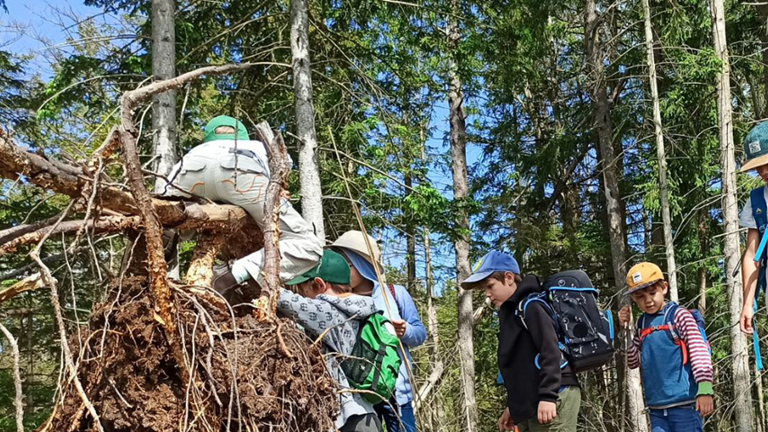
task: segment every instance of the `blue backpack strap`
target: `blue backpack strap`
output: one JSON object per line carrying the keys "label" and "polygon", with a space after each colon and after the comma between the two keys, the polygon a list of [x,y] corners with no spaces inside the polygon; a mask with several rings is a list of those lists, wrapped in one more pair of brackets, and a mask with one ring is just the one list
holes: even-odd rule
{"label": "blue backpack strap", "polygon": [[545,310],[552,318],[555,323],[556,330],[559,334],[560,329],[559,326],[559,322],[556,317],[555,313],[550,304],[545,300],[546,292],[534,293],[529,295],[524,301],[520,303],[517,313],[527,331],[528,327],[525,318],[525,314],[530,304],[535,303],[541,304]]}
{"label": "blue backpack strap", "polygon": [[[757,226],[760,238],[760,242],[754,259],[763,266],[768,262],[768,250],[766,250],[766,242],[768,242],[768,238],[765,234],[768,223],[768,208],[764,193],[764,186],[751,191],[750,196],[750,201],[752,209],[752,214]],[[760,292],[765,290],[766,286],[766,280],[765,271],[760,271],[758,277],[758,284],[755,298],[757,298]]]}
{"label": "blue backpack strap", "polygon": [[664,323],[668,325],[669,329],[674,339],[680,339],[679,333],[677,331],[675,323],[675,316],[680,306],[675,302],[670,301],[667,309],[665,313]]}
{"label": "blue backpack strap", "polygon": [[[766,287],[766,275],[765,270],[768,263],[768,251],[766,251],[766,242],[768,242],[768,235],[766,235],[766,225],[768,225],[768,207],[766,203],[763,186],[752,190],[750,193],[750,201],[752,209],[752,215],[758,228],[758,232],[761,240],[755,256],[755,261],[759,263],[758,280],[753,305],[754,311],[757,312],[759,308],[759,298],[761,291],[764,291]],[[759,371],[763,370],[759,340],[755,318],[753,318],[753,345],[756,362],[756,369]]]}

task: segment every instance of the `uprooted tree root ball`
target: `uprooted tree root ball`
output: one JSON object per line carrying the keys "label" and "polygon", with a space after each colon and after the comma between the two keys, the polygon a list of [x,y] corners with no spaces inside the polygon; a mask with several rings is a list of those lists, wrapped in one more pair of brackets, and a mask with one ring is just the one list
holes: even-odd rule
{"label": "uprooted tree root ball", "polygon": [[[78,374],[88,397],[94,406],[106,431],[329,431],[339,410],[334,382],[327,372],[318,344],[314,344],[290,321],[283,321],[279,329],[276,323],[260,323],[242,306],[234,316],[230,309],[190,290],[175,289],[174,302],[180,337],[185,348],[187,366],[179,367],[174,360],[158,316],[154,313],[145,278],[124,278],[122,285],[112,287],[110,300],[95,307],[86,330],[82,331],[82,350],[76,337],[69,343],[78,362]],[[49,423],[41,429],[52,431],[88,431],[97,430],[73,384],[68,383]],[[276,335],[278,330],[285,344],[284,348]]]}

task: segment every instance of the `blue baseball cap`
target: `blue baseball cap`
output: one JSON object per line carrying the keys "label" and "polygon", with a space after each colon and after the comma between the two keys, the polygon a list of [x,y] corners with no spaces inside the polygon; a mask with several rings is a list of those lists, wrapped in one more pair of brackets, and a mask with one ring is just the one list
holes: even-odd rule
{"label": "blue baseball cap", "polygon": [[472,289],[472,285],[485,279],[495,272],[501,271],[506,272],[511,272],[515,274],[520,274],[520,269],[516,260],[511,255],[496,251],[491,251],[480,259],[476,264],[471,275],[460,284],[463,289]]}

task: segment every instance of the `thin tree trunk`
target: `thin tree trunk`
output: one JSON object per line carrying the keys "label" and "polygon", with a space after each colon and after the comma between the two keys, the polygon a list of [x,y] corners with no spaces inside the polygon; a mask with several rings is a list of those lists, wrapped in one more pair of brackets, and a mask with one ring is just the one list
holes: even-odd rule
{"label": "thin tree trunk", "polygon": [[433,364],[440,360],[439,331],[437,317],[437,309],[434,303],[435,297],[432,270],[431,246],[429,229],[424,229],[424,241],[426,268],[427,313],[428,319],[428,326],[433,345],[432,354]]}
{"label": "thin tree trunk", "polygon": [[[464,109],[463,83],[459,77],[456,56],[460,55],[459,48],[461,34],[455,18],[460,15],[459,0],[451,0],[451,14],[448,19],[447,30],[449,53],[449,103],[450,135],[454,192],[454,199],[460,201],[468,198],[468,179],[466,155],[466,127]],[[461,388],[463,392],[463,430],[467,432],[477,432],[478,413],[475,396],[474,354],[473,347],[473,318],[472,291],[458,288],[458,338],[460,366]],[[460,210],[457,216],[458,226],[466,233],[455,241],[456,264],[459,282],[471,275],[469,256],[469,219],[466,210]]]}
{"label": "thin tree trunk", "polygon": [[[153,170],[161,175],[166,176],[171,172],[172,168],[177,161],[176,148],[176,90],[171,90],[152,96],[153,108],[152,124],[153,138]],[[175,66],[176,59],[175,50],[175,0],[152,0],[152,70],[155,81],[162,81],[176,77]],[[180,279],[180,267],[178,257],[178,247],[170,243],[172,257],[169,261],[168,276],[175,279]],[[166,192],[166,181],[155,181],[154,192],[160,194]]]}
{"label": "thin tree trunk", "polygon": [[678,302],[678,289],[676,277],[676,268],[668,193],[667,166],[663,133],[656,70],[653,47],[653,35],[649,0],[642,0],[645,17],[645,31],[647,58],[647,62],[649,70],[649,77],[653,109],[654,127],[656,142],[659,174],[661,207],[663,226],[665,252],[667,263],[668,278],[670,297],[673,301]]}
{"label": "thin tree trunk", "polygon": [[[413,216],[410,211],[405,214],[406,218],[406,231],[407,235],[406,239],[407,247],[407,254],[406,258],[407,268],[407,283],[406,285],[412,296],[416,280],[416,228],[412,222]],[[406,198],[412,193],[410,188],[413,186],[413,177],[410,171],[410,165],[404,177],[404,182],[407,187],[406,190]]]}
{"label": "thin tree trunk", "polygon": [[[15,392],[15,396],[14,401],[17,432],[24,432],[23,419],[23,397],[22,380],[20,372],[20,355],[17,341],[6,327],[0,323],[0,329],[8,340],[13,358],[13,372]],[[7,350],[7,345],[4,349]]]}
{"label": "thin tree trunk", "polygon": [[[737,323],[741,314],[743,296],[741,281],[738,275],[734,278],[734,271],[738,271],[739,267],[740,250],[738,230],[738,206],[736,182],[736,165],[733,132],[730,81],[730,68],[725,25],[723,0],[711,0],[710,7],[712,22],[714,49],[723,66],[716,78],[718,94],[718,113],[722,162],[722,210],[724,222],[724,258],[727,289],[730,295],[730,322]],[[748,360],[747,342],[738,325],[732,325],[730,329],[732,339],[734,400],[736,423],[739,432],[747,432],[751,430],[753,421],[750,386],[750,372]]]}
{"label": "thin tree trunk", "polygon": [[311,68],[308,29],[309,31],[308,0],[291,0],[291,45],[293,80],[295,96],[296,126],[300,146],[299,153],[299,169],[302,201],[301,205],[303,218],[315,227],[317,237],[325,238],[323,218],[322,197],[317,148],[318,147],[315,126],[315,111],[313,106]]}
{"label": "thin tree trunk", "polygon": [[[759,19],[761,26],[759,30],[759,38],[761,43],[761,47],[763,68],[763,88],[762,97],[758,98],[762,106],[754,106],[754,112],[759,113],[763,119],[768,118],[768,4],[764,3],[758,3],[757,8]],[[758,92],[753,93],[758,94]]]}
{"label": "thin tree trunk", "polygon": [[[593,87],[592,96],[595,103],[595,128],[597,132],[600,153],[602,157],[600,166],[602,170],[609,235],[613,273],[617,292],[623,289],[623,277],[626,273],[625,261],[627,256],[623,215],[623,204],[619,189],[619,174],[616,164],[616,158],[612,137],[613,131],[610,116],[610,109],[608,99],[599,29],[599,18],[597,14],[595,0],[587,0],[585,11],[585,49],[590,69],[590,83]],[[637,369],[626,369],[629,420],[635,432],[645,432],[649,429],[645,415],[639,372]]]}
{"label": "thin tree trunk", "polygon": [[[176,148],[176,90],[172,89],[153,96],[153,111],[152,122],[154,153],[154,171],[164,176],[169,174],[172,168],[177,161]],[[176,77],[175,66],[176,61],[175,44],[175,22],[174,18],[175,6],[175,0],[152,0],[152,71],[155,81],[161,81]],[[162,193],[166,183],[161,181],[155,185],[155,193]]]}
{"label": "thin tree trunk", "polygon": [[[708,248],[708,217],[706,209],[702,209],[699,213],[699,218],[697,230],[698,231],[700,255],[702,257],[706,256]],[[698,270],[697,279],[699,296],[698,307],[702,315],[706,316],[707,302],[706,290],[707,286],[707,271],[706,266],[702,263]]]}
{"label": "thin tree trunk", "polygon": [[756,421],[756,432],[765,432],[765,427],[766,419],[765,400],[763,390],[763,386],[762,373],[753,368],[752,371],[754,372],[755,380],[755,388],[757,395],[757,401],[758,415]]}

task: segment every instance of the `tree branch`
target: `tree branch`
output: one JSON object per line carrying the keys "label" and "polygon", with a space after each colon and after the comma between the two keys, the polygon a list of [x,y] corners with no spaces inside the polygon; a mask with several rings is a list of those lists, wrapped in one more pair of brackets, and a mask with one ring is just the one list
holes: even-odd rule
{"label": "tree branch", "polygon": [[218,66],[210,66],[197,69],[167,80],[158,81],[146,86],[127,92],[123,96],[123,104],[133,108],[138,104],[149,99],[156,94],[183,87],[188,82],[196,80],[204,76],[214,76],[226,74],[233,72],[245,70],[251,67],[259,65],[273,65],[276,63],[270,62],[256,62],[252,63],[231,64]]}
{"label": "tree branch", "polygon": [[276,297],[280,284],[279,217],[281,198],[281,194],[286,177],[290,169],[287,163],[287,153],[281,133],[274,134],[267,122],[261,122],[256,127],[256,136],[266,146],[269,153],[270,182],[267,188],[264,209],[265,218],[263,231],[265,254],[264,279],[266,292],[271,298],[275,297],[275,307],[276,305]]}
{"label": "tree branch", "polygon": [[40,273],[36,273],[21,280],[4,290],[0,291],[0,304],[24,292],[35,290],[44,286],[45,285],[41,277]]}
{"label": "tree branch", "polygon": [[124,231],[128,229],[137,228],[140,224],[140,219],[136,216],[129,217],[113,216],[105,216],[97,220],[74,220],[51,224],[33,231],[14,236],[10,236],[4,243],[0,245],[0,256],[9,253],[16,252],[19,247],[25,245],[39,242],[43,238],[52,234],[68,233],[75,232],[83,228],[87,228],[90,232],[100,233]]}
{"label": "tree branch", "polygon": [[15,396],[14,403],[16,410],[16,420],[17,432],[24,432],[23,421],[23,400],[22,383],[20,375],[19,359],[20,357],[18,345],[16,340],[13,336],[1,322],[0,325],[0,330],[4,333],[10,344],[13,357],[13,371],[15,390]]}

